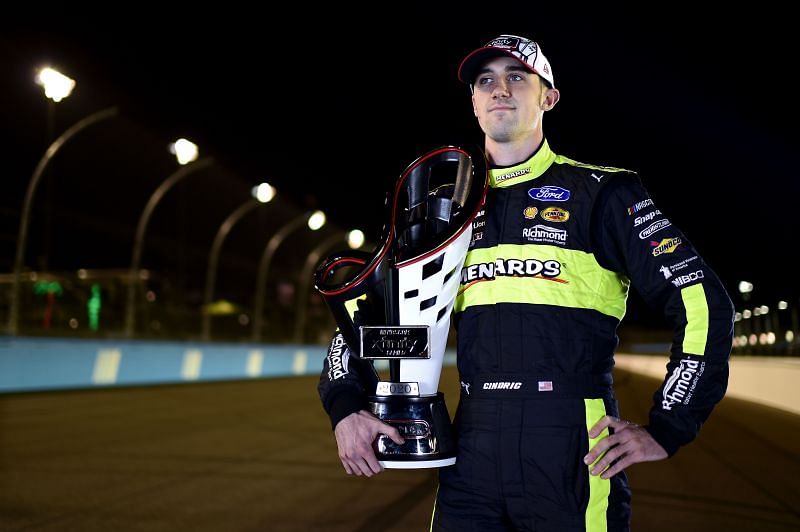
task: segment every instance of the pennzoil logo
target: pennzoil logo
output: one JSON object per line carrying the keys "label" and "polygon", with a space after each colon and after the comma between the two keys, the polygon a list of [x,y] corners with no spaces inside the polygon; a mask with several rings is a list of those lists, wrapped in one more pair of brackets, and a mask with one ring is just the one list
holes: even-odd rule
{"label": "pennzoil logo", "polygon": [[657,256],[661,255],[665,253],[672,253],[682,242],[681,237],[674,237],[672,238],[664,239],[659,242],[651,241],[649,245],[653,246],[652,255]]}
{"label": "pennzoil logo", "polygon": [[497,258],[494,262],[478,263],[464,267],[461,272],[462,284],[485,280],[492,280],[500,276],[538,277],[551,279],[556,278],[561,274],[561,264],[556,260],[541,261],[536,259],[511,259]]}
{"label": "pennzoil logo", "polygon": [[522,169],[511,172],[504,174],[499,175],[494,177],[495,183],[499,183],[507,180],[522,176],[531,173],[531,167],[527,167]]}
{"label": "pennzoil logo", "polygon": [[523,216],[527,219],[533,219],[537,216],[538,211],[537,207],[532,206],[526,207],[523,212]]}
{"label": "pennzoil logo", "polygon": [[569,218],[570,214],[567,210],[557,207],[549,207],[544,209],[541,213],[541,217],[546,220],[552,222],[566,222]]}

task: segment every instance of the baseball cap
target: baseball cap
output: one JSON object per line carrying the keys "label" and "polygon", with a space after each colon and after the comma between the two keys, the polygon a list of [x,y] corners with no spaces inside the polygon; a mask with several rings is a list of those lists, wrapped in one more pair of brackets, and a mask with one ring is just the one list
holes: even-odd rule
{"label": "baseball cap", "polygon": [[537,74],[549,83],[550,87],[555,87],[553,74],[549,62],[543,54],[541,48],[536,42],[521,36],[504,34],[491,40],[483,46],[473,51],[464,58],[458,69],[458,79],[466,84],[472,84],[481,65],[490,58],[508,56],[515,59],[528,70]]}

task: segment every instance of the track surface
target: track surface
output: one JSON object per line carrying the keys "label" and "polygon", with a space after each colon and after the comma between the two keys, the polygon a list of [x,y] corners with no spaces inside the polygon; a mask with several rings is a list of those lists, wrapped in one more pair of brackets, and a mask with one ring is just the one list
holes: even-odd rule
{"label": "track surface", "polygon": [[[436,484],[433,471],[389,471],[372,478],[346,476],[338,460],[331,430],[317,399],[315,378],[303,378],[30,394],[0,395],[0,531],[292,531],[403,532],[427,530]],[[731,531],[800,531],[800,416],[726,397],[705,426],[698,440],[668,461],[633,466],[628,472],[634,492],[633,530],[650,532]],[[615,377],[623,416],[644,423],[656,380],[619,371]],[[459,387],[454,368],[445,368],[441,384],[453,412]]]}

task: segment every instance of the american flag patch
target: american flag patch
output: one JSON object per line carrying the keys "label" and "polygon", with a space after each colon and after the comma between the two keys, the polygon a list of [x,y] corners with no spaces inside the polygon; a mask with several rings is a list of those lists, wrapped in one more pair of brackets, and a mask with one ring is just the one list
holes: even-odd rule
{"label": "american flag patch", "polygon": [[553,391],[553,385],[552,381],[538,381],[538,391],[541,392],[546,392]]}

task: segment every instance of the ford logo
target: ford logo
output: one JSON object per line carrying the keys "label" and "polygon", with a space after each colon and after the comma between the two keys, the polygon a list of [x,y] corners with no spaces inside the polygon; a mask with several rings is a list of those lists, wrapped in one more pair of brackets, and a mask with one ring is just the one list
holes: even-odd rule
{"label": "ford logo", "polygon": [[545,186],[543,187],[539,187],[528,189],[528,195],[533,199],[547,201],[556,201],[560,202],[567,201],[570,197],[570,191],[561,187],[553,186]]}

